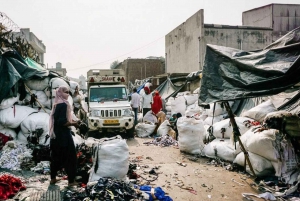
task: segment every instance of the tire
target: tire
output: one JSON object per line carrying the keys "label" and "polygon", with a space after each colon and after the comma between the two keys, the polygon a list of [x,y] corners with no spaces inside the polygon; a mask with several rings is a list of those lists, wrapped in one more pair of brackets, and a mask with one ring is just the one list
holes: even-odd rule
{"label": "tire", "polygon": [[129,138],[134,138],[134,135],[135,127],[134,125],[131,129],[127,129],[126,132],[126,137]]}

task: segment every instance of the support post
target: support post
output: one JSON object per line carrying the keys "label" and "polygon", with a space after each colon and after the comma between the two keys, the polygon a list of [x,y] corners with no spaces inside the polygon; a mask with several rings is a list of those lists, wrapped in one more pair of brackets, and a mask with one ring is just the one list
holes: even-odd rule
{"label": "support post", "polygon": [[249,157],[249,155],[245,148],[240,139],[240,134],[239,129],[234,118],[234,116],[230,106],[228,102],[226,101],[225,100],[224,104],[230,119],[230,121],[233,127],[233,132],[234,138],[238,140],[240,146],[243,153],[244,153],[245,159],[245,171],[246,169],[246,162],[247,162],[254,177],[255,176],[256,178],[256,175],[254,171],[251,163]]}

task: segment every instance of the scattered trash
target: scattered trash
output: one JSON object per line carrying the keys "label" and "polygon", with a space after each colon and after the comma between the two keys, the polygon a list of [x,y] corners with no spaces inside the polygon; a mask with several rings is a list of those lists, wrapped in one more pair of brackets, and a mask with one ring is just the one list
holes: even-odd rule
{"label": "scattered trash", "polygon": [[187,164],[177,161],[176,162],[176,163],[184,167],[188,166],[187,165]]}
{"label": "scattered trash", "polygon": [[231,181],[232,181],[240,185],[240,186],[244,186],[244,184],[238,182],[234,179],[232,177]]}

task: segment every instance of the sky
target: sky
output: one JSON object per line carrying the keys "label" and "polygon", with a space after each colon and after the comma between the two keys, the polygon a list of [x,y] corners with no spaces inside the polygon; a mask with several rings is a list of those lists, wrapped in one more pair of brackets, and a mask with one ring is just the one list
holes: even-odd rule
{"label": "sky", "polygon": [[160,57],[165,55],[165,36],[179,25],[185,21],[200,9],[204,9],[204,23],[211,24],[238,25],[242,25],[242,12],[258,7],[273,3],[299,4],[300,0],[184,0],[68,0],[0,0],[0,12],[5,13],[19,28],[28,28],[43,42],[46,47],[46,52],[44,58],[44,64],[50,68],[55,67],[57,62],[62,63],[62,67],[67,69],[67,75],[71,77],[77,78],[81,75],[86,76],[86,72],[90,69],[109,69],[111,63],[117,60],[121,62],[129,57],[134,58],[145,58],[149,56],[155,56]]}

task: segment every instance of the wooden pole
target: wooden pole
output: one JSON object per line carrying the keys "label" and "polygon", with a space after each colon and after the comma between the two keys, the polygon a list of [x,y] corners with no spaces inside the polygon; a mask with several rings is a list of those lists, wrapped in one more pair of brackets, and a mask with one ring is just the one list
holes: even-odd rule
{"label": "wooden pole", "polygon": [[[43,105],[39,102],[37,98],[35,98],[35,99],[40,106],[45,112],[46,113],[48,113],[45,109]],[[30,94],[31,96],[33,94],[26,84],[24,82],[25,87],[28,91]]]}
{"label": "wooden pole", "polygon": [[247,162],[249,166],[251,171],[256,178],[256,175],[254,171],[251,163],[249,157],[249,155],[245,148],[240,139],[240,134],[239,129],[234,118],[234,116],[230,106],[228,102],[226,101],[225,100],[224,104],[230,119],[230,121],[233,127],[233,132],[234,138],[238,140],[240,146],[242,151],[243,151],[245,158],[245,170],[246,168],[246,162]]}

